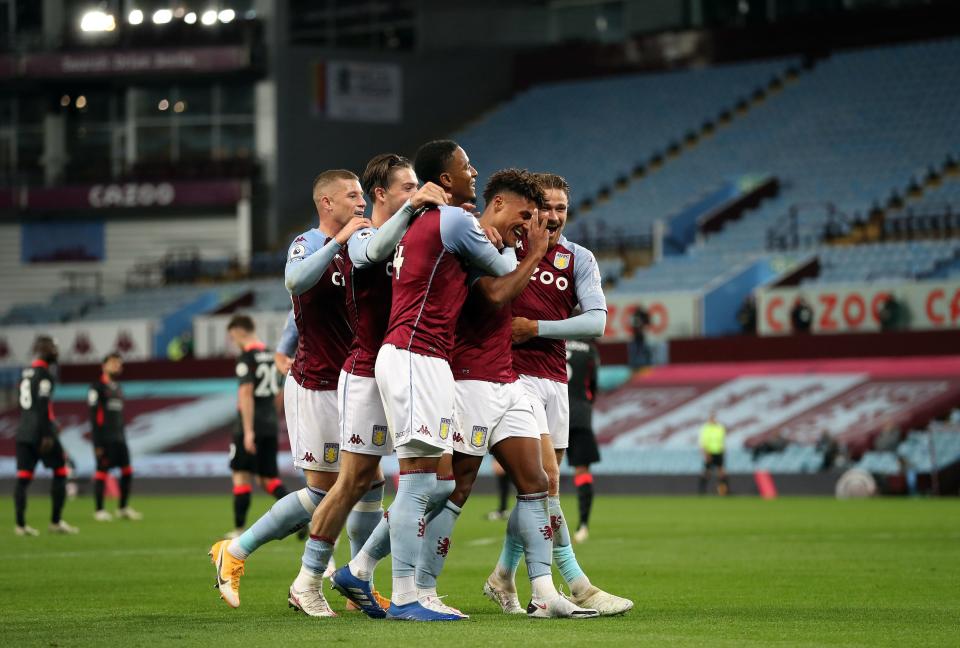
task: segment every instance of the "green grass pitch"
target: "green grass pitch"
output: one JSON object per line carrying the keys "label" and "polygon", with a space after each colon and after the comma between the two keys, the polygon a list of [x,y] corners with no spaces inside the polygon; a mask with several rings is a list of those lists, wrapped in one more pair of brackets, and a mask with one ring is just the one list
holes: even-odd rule
{"label": "green grass pitch", "polygon": [[[482,520],[493,500],[479,496],[469,502],[458,524],[440,591],[473,618],[452,624],[413,624],[370,620],[353,612],[325,621],[305,617],[286,608],[286,589],[298,570],[301,546],[294,538],[270,544],[249,559],[241,587],[242,608],[230,610],[213,590],[214,574],[206,555],[210,543],[230,526],[230,497],[135,497],[133,503],[147,516],[143,522],[93,523],[89,498],[68,503],[65,518],[82,528],[78,537],[56,537],[45,534],[49,500],[38,495],[31,498],[28,520],[42,532],[39,538],[14,537],[11,497],[4,494],[0,514],[8,522],[0,540],[0,642],[5,646],[162,646],[393,645],[520,646],[549,645],[700,646],[960,646],[960,500],[882,500],[841,502],[828,499],[806,499],[597,497],[590,542],[576,547],[581,563],[596,585],[634,599],[637,605],[627,616],[583,621],[538,621],[501,615],[479,592],[498,555],[505,523]],[[378,582],[389,590],[389,564],[378,570]],[[250,515],[259,515],[270,502],[258,495]],[[329,591],[334,609],[343,610],[343,598]],[[575,518],[575,500],[564,501],[567,516]],[[521,601],[529,594],[529,583],[520,580]],[[347,542],[338,547],[338,562],[346,558]]]}

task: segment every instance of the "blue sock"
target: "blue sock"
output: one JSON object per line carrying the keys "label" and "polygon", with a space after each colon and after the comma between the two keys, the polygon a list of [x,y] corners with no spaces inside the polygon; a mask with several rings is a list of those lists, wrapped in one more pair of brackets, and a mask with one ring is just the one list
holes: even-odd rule
{"label": "blue sock", "polygon": [[351,558],[356,556],[359,551],[363,548],[367,540],[383,518],[383,510],[382,505],[384,485],[380,483],[367,491],[349,514],[346,523],[346,529],[351,549]]}
{"label": "blue sock", "polygon": [[523,543],[519,536],[516,535],[510,525],[508,524],[501,553],[496,568],[497,575],[503,580],[509,582],[514,582],[517,569],[520,561],[523,555]]}
{"label": "blue sock", "polygon": [[546,507],[546,493],[517,495],[517,503],[508,520],[508,531],[522,540],[528,574],[531,580],[544,576],[551,576],[551,544],[552,532]]}
{"label": "blue sock", "polygon": [[414,580],[416,565],[426,528],[425,514],[436,482],[435,472],[401,474],[397,495],[391,507],[390,522],[390,537],[392,553],[393,583],[391,598],[397,605],[404,605],[417,600],[416,586]]}
{"label": "blue sock", "polygon": [[[314,581],[319,581],[327,566],[330,558],[334,550],[335,543],[335,539],[319,536],[311,535],[305,544],[302,560],[303,571],[309,572],[313,577]],[[301,586],[297,589],[303,589]]]}
{"label": "blue sock", "polygon": [[573,594],[578,594],[584,589],[590,586],[589,582],[577,561],[572,546],[569,531],[561,509],[559,496],[550,496],[548,500],[548,511],[550,518],[550,523],[553,530],[553,547],[552,551],[553,559],[561,575],[570,587]]}
{"label": "blue sock", "polygon": [[427,593],[435,595],[437,579],[443,568],[450,547],[453,528],[462,509],[448,500],[434,513],[432,519],[427,523],[425,537],[420,549],[415,576],[415,582],[418,590],[427,590]]}
{"label": "blue sock", "polygon": [[238,538],[231,542],[228,549],[234,557],[244,560],[266,542],[282,539],[293,533],[310,521],[314,511],[327,492],[307,487],[288,494],[274,503],[272,507]]}

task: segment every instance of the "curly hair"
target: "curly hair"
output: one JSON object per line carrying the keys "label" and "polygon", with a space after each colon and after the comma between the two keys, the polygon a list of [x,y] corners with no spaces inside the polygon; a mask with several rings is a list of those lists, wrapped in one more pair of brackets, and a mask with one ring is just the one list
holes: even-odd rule
{"label": "curly hair", "polygon": [[489,204],[495,196],[503,192],[508,192],[533,201],[538,207],[542,207],[545,201],[544,190],[536,175],[524,169],[508,168],[496,172],[489,178],[483,193],[485,203]]}

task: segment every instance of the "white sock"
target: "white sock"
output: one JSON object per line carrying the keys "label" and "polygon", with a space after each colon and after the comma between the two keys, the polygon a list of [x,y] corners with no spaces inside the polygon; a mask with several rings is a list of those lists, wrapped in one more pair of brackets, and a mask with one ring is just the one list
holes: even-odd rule
{"label": "white sock", "polygon": [[417,594],[418,600],[423,600],[430,597],[438,598],[436,587],[433,588],[417,588]]}
{"label": "white sock", "polygon": [[370,581],[377,565],[378,561],[361,549],[357,554],[349,563],[350,572],[357,578],[363,580]]}
{"label": "white sock", "polygon": [[516,591],[516,585],[514,579],[514,574],[509,569],[498,562],[493,573],[494,578],[496,579],[503,588],[511,592]]}
{"label": "white sock", "polygon": [[585,574],[568,583],[572,594],[575,596],[580,596],[589,590],[592,586],[592,585],[589,579]]}
{"label": "white sock", "polygon": [[307,591],[313,589],[322,589],[322,574],[315,574],[302,565],[301,568],[293,584],[294,589],[298,591]]}
{"label": "white sock", "polygon": [[227,551],[235,558],[239,560],[246,560],[249,555],[241,546],[238,539],[234,538],[227,547]]}
{"label": "white sock", "polygon": [[548,601],[559,595],[555,587],[551,575],[544,575],[531,580],[532,594],[532,598],[542,601]]}
{"label": "white sock", "polygon": [[408,604],[417,601],[417,589],[415,583],[415,575],[401,577],[395,577],[393,580],[393,590],[391,593],[391,602],[399,606]]}

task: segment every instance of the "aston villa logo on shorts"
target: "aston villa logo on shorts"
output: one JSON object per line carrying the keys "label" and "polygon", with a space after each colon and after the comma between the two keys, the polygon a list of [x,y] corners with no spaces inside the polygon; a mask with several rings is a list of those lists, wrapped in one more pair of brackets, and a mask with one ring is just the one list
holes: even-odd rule
{"label": "aston villa logo on shorts", "polygon": [[333,464],[337,462],[339,453],[339,444],[335,443],[324,443],[323,461],[328,464]]}
{"label": "aston villa logo on shorts", "polygon": [[451,420],[446,418],[441,418],[439,433],[440,440],[445,440],[448,438]]}
{"label": "aston villa logo on shorts", "polygon": [[489,428],[480,426],[474,426],[471,435],[471,445],[478,448],[485,447],[488,429]]}
{"label": "aston villa logo on shorts", "polygon": [[569,265],[571,254],[569,253],[556,253],[553,263],[556,269],[561,270],[566,269]]}
{"label": "aston villa logo on shorts", "polygon": [[384,446],[387,436],[388,429],[387,426],[377,425],[373,425],[372,442],[374,446]]}

